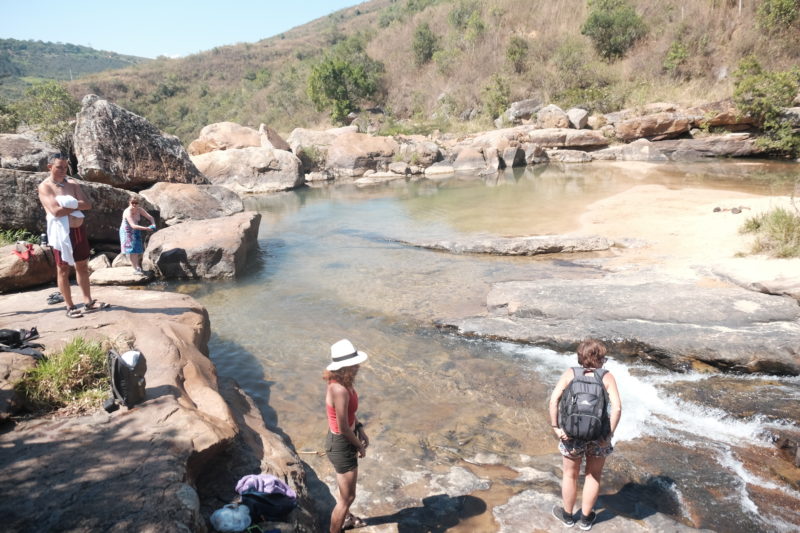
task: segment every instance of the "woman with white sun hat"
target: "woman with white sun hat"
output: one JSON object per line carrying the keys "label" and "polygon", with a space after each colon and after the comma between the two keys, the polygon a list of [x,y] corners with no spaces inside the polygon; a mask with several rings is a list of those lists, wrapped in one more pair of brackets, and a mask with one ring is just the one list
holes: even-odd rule
{"label": "woman with white sun hat", "polygon": [[369,441],[362,424],[357,420],[358,395],[353,386],[360,364],[368,360],[368,354],[357,350],[349,340],[342,339],[331,346],[331,361],[323,375],[323,379],[327,382],[326,395],[326,409],[329,428],[325,445],[326,454],[335,469],[339,494],[337,503],[332,512],[330,522],[330,533],[339,533],[343,530],[366,525],[363,520],[351,514],[349,509],[355,499],[358,470],[358,458],[364,458]]}

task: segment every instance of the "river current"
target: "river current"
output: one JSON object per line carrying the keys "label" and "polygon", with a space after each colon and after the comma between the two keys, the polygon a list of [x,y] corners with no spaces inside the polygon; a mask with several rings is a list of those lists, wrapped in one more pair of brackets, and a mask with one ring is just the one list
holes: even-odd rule
{"label": "river current", "polygon": [[[498,509],[528,490],[554,498],[559,496],[560,460],[546,414],[547,396],[561,372],[576,363],[575,356],[538,347],[462,337],[435,327],[436,319],[481,314],[490,284],[496,281],[597,276],[593,263],[569,256],[517,258],[446,254],[410,247],[399,241],[451,237],[477,233],[508,236],[574,232],[581,209],[593,202],[641,184],[743,191],[758,194],[788,194],[797,164],[716,162],[687,165],[654,165],[629,171],[601,164],[540,167],[488,177],[464,176],[433,180],[399,181],[362,187],[349,183],[248,198],[245,206],[262,214],[258,254],[244,277],[234,282],[179,284],[174,289],[193,294],[209,311],[213,332],[209,350],[220,375],[235,378],[255,399],[269,427],[284,435],[307,465],[311,489],[323,517],[333,503],[334,472],[320,453],[326,430],[322,374],[332,343],[346,337],[371,356],[359,373],[360,415],[373,441],[360,469],[359,493],[353,510],[379,524],[397,523],[397,531],[511,531]],[[719,531],[796,531],[800,525],[800,492],[797,470],[776,452],[774,434],[800,435],[800,379],[792,377],[673,373],[653,365],[611,358],[606,366],[617,376],[625,409],[615,440],[615,452],[607,463],[599,506],[609,521],[616,515],[642,519],[657,511],[687,525]]]}

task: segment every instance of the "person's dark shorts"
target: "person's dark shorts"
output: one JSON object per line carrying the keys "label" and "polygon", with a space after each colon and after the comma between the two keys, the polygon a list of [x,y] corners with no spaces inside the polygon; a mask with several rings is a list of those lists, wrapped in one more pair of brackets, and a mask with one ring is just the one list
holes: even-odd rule
{"label": "person's dark shorts", "polygon": [[[88,259],[90,255],[90,247],[86,230],[85,225],[74,228],[70,228],[70,240],[73,250],[73,257],[76,263]],[[56,264],[62,266],[66,266],[69,264],[61,259],[61,255],[59,250],[53,249]]]}
{"label": "person's dark shorts", "polygon": [[341,434],[335,434],[329,431],[326,438],[325,447],[326,454],[337,473],[342,474],[353,470],[358,467],[358,462],[357,457],[358,453],[358,449],[354,446]]}

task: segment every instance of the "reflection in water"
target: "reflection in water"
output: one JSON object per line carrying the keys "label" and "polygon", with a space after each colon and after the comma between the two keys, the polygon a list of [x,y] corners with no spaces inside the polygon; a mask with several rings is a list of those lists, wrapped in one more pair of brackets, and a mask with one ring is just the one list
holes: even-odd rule
{"label": "reflection in water", "polygon": [[[402,246],[395,239],[447,237],[478,232],[505,236],[570,232],[587,204],[640,184],[658,183],[673,187],[728,188],[766,194],[789,192],[790,182],[771,184],[753,175],[787,171],[788,166],[753,162],[680,165],[596,165],[553,166],[503,173],[498,178],[401,181],[365,188],[341,185],[246,199],[247,207],[261,212],[260,255],[249,275],[237,282],[182,284],[208,308],[215,334],[209,347],[221,375],[234,377],[256,400],[270,426],[283,432],[323,482],[334,487],[332,471],[326,458],[316,456],[325,434],[324,385],[321,376],[331,343],[346,336],[372,356],[359,375],[360,417],[366,421],[372,444],[360,470],[359,495],[353,510],[409,526],[416,520],[449,531],[496,531],[491,508],[528,489],[556,496],[560,461],[545,413],[549,389],[572,358],[548,350],[467,339],[440,332],[430,325],[434,319],[483,313],[490,283],[520,279],[597,277],[597,268],[572,257],[503,258],[453,255]],[[800,498],[768,466],[758,471],[753,467],[772,455],[765,436],[779,424],[797,431],[797,421],[762,420],[757,416],[731,416],[724,405],[709,405],[689,392],[705,379],[696,375],[677,375],[644,366],[627,366],[612,360],[611,368],[621,381],[625,414],[617,436],[617,452],[609,462],[605,494],[626,496],[601,500],[614,514],[638,515],[627,510],[633,501],[672,515],[675,519],[720,531],[780,530],[800,523],[796,508]],[[432,497],[453,506],[452,512],[430,511],[424,499]],[[796,390],[797,380],[757,386],[767,392],[778,386]],[[739,403],[757,406],[758,393]]]}

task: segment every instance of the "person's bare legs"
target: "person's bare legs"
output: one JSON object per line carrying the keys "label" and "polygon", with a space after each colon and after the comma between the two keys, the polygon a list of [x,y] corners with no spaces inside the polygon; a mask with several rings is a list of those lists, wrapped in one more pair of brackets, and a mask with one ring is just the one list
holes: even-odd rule
{"label": "person's bare legs", "polygon": [[339,496],[337,503],[332,512],[330,522],[330,533],[340,533],[350,508],[356,497],[356,486],[358,470],[357,468],[353,470],[342,474],[336,473]]}
{"label": "person's bare legs", "polygon": [[141,269],[142,259],[142,254],[134,253],[130,253],[132,254],[127,254],[132,267],[136,270],[137,269]]}
{"label": "person's bare legs", "polygon": [[85,304],[91,304],[92,300],[90,288],[90,283],[88,265],[88,260],[77,261],[75,266],[77,282],[82,293],[83,299]]}
{"label": "person's bare legs", "polygon": [[587,456],[586,458],[585,475],[586,473],[582,496],[582,516],[588,516],[591,512],[598,498],[602,472],[606,457],[595,457]]}
{"label": "person's bare legs", "polygon": [[572,459],[562,456],[562,503],[563,507],[568,513],[572,514],[577,495],[577,485],[581,462],[581,458]]}
{"label": "person's bare legs", "polygon": [[71,297],[70,276],[70,266],[67,264],[63,264],[56,263],[57,275],[57,285],[64,299],[64,301],[68,310],[74,305]]}

